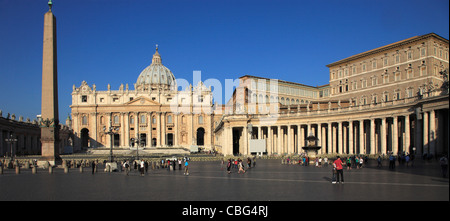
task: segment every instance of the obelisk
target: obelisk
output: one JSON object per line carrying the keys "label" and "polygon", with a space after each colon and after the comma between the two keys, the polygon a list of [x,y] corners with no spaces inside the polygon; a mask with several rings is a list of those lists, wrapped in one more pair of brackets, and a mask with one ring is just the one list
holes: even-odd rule
{"label": "obelisk", "polygon": [[59,160],[59,127],[58,104],[57,72],[57,60],[56,27],[56,19],[52,12],[52,3],[51,0],[48,2],[49,10],[44,16],[43,54],[42,73],[42,84],[41,119],[40,125],[41,129],[41,144],[42,149],[41,154],[41,161],[47,161],[54,166]]}

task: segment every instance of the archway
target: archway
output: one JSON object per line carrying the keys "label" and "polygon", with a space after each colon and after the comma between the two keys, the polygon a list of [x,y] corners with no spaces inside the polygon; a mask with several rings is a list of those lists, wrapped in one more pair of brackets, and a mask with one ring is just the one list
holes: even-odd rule
{"label": "archway", "polygon": [[167,136],[167,145],[169,146],[173,146],[173,133],[168,133]]}
{"label": "archway", "polygon": [[89,147],[89,130],[87,128],[83,128],[80,132],[81,144],[81,148],[85,148]]}
{"label": "archway", "polygon": [[205,129],[201,127],[197,129],[197,145],[199,146],[203,146],[204,144],[204,139]]}

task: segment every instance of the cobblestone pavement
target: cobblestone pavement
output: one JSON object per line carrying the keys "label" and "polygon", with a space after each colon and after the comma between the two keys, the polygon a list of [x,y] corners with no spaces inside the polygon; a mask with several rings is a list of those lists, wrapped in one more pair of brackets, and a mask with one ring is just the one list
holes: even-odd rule
{"label": "cobblestone pavement", "polygon": [[335,201],[449,201],[449,178],[443,178],[437,161],[426,162],[416,161],[414,167],[397,164],[395,170],[388,170],[388,162],[384,162],[384,167],[378,169],[374,160],[361,169],[344,170],[345,184],[331,184],[331,167],[323,167],[291,165],[281,165],[281,160],[257,160],[256,167],[249,169],[243,174],[238,174],[236,170],[227,175],[225,165],[222,169],[220,162],[191,161],[189,167],[189,176],[184,175],[182,170],[170,171],[166,169],[151,170],[143,176],[133,169],[127,177],[124,172],[108,173],[99,168],[97,173],[92,176],[90,168],[85,168],[82,174],[78,169],[70,169],[69,173],[65,174],[62,168],[55,168],[53,174],[49,174],[48,170],[38,169],[37,174],[32,174],[31,170],[22,169],[20,174],[15,174],[15,170],[5,168],[0,178],[0,200],[6,201],[25,200],[68,200],[72,201],[111,200],[182,201]]}

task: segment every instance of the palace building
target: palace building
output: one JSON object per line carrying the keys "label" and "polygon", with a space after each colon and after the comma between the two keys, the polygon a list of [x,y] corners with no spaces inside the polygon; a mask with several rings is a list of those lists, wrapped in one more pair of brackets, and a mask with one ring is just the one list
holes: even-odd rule
{"label": "palace building", "polygon": [[116,131],[112,140],[114,147],[128,149],[134,145],[130,140],[134,138],[141,140],[141,146],[148,149],[157,148],[188,148],[196,146],[228,155],[261,153],[269,155],[300,154],[308,135],[313,134],[319,139],[319,154],[396,154],[404,152],[435,155],[448,152],[449,111],[448,78],[448,40],[434,33],[414,37],[358,54],[327,65],[330,71],[329,84],[315,87],[296,83],[296,79],[280,80],[246,75],[241,77],[231,99],[224,105],[213,105],[211,88],[206,87],[202,82],[179,91],[175,77],[169,69],[163,66],[157,48],[150,65],[141,72],[132,91],[122,84],[118,90],[97,91],[95,85],[89,86],[84,80],[80,87],[73,86],[72,99],[72,127],[74,131],[74,150],[80,150],[88,148],[109,147],[111,142],[106,132],[110,126]]}

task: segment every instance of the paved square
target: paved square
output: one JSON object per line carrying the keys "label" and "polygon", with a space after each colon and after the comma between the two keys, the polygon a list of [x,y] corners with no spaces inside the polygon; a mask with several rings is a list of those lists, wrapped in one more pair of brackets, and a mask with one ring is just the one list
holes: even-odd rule
{"label": "paved square", "polygon": [[392,171],[388,169],[388,162],[384,162],[384,167],[378,168],[373,160],[365,167],[361,169],[344,170],[345,184],[331,184],[331,166],[323,167],[291,165],[281,165],[281,160],[257,160],[256,167],[248,170],[243,174],[239,174],[235,171],[227,175],[225,165],[222,169],[220,162],[190,161],[190,176],[183,175],[183,170],[170,171],[166,169],[151,170],[143,176],[133,169],[127,177],[124,172],[106,173],[100,167],[96,174],[92,176],[90,168],[84,168],[84,172],[80,174],[79,169],[73,169],[67,174],[60,168],[55,169],[53,174],[49,174],[47,170],[39,169],[37,174],[32,174],[30,170],[21,169],[21,174],[15,174],[14,170],[4,169],[4,173],[0,177],[0,200],[68,200],[72,201],[83,200],[134,200],[157,201],[332,201],[336,200],[347,201],[449,201],[449,178],[442,178],[439,165],[436,161],[428,162],[417,161],[414,167],[399,165]]}

